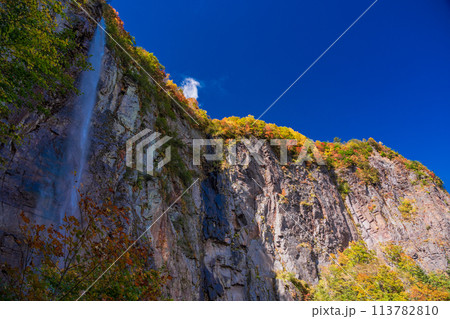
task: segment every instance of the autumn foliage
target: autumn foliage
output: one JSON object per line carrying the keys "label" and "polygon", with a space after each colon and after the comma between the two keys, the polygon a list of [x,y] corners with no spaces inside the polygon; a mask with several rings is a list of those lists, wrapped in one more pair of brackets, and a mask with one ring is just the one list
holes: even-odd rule
{"label": "autumn foliage", "polygon": [[136,47],[134,38],[124,29],[122,20],[121,20],[117,11],[109,5],[104,2],[103,9],[108,32],[115,41],[108,39],[108,47],[113,50],[118,60],[119,64],[123,69],[125,75],[137,82],[139,89],[139,94],[144,107],[155,102],[159,105],[164,106],[160,110],[162,116],[174,118],[174,112],[178,112],[180,116],[185,118],[195,126],[206,127],[209,123],[210,119],[204,110],[199,109],[196,99],[187,99],[180,88],[170,78],[170,74],[166,73],[164,67],[153,54],[140,47]]}
{"label": "autumn foliage", "polygon": [[348,248],[336,256],[332,256],[331,265],[323,269],[322,278],[314,291],[314,300],[382,300],[386,301],[417,300],[450,300],[450,273],[438,272],[427,273],[408,256],[404,253],[401,247],[391,244],[386,245],[383,249],[384,258],[377,257],[374,251],[369,250],[363,242],[352,242]]}
{"label": "autumn foliage", "polygon": [[[83,197],[80,202],[81,219],[66,216],[60,227],[35,224],[24,214],[21,215],[22,222],[20,226],[21,233],[17,240],[20,258],[14,263],[5,262],[1,265],[0,300],[76,300],[86,291],[81,300],[158,300],[164,298],[162,290],[167,278],[161,270],[152,270],[150,240],[145,236],[134,244],[134,238],[129,232],[128,210],[114,206],[109,200],[100,206],[87,197]],[[113,266],[87,291],[88,287],[111,265]],[[122,256],[129,246],[132,247]]]}
{"label": "autumn foliage", "polygon": [[[202,129],[211,136],[227,139],[237,139],[245,137],[252,137],[264,139],[292,139],[298,141],[297,145],[288,147],[292,158],[298,156],[307,138],[303,135],[290,128],[282,127],[259,120],[250,115],[242,118],[233,116],[224,118],[220,120],[210,118],[203,109],[199,109],[196,99],[187,99],[180,88],[173,81],[154,55],[135,45],[134,40],[125,30],[117,12],[111,6],[104,4],[104,14],[108,30],[112,35],[130,55],[125,54],[114,41],[109,41],[109,45],[119,59],[125,73],[134,79],[138,84],[140,97],[145,110],[147,105],[158,105],[158,117],[176,119],[175,112],[180,116],[186,118],[194,126]],[[405,168],[415,172],[419,181],[424,185],[432,183],[442,187],[443,182],[424,166],[417,162],[407,160],[394,151],[370,138],[366,141],[352,140],[346,143],[336,142],[316,142],[316,147],[328,164],[329,168],[334,170],[347,169],[354,169],[357,177],[365,184],[377,184],[379,180],[379,172],[369,164],[369,158],[375,150],[382,156],[403,164]]]}

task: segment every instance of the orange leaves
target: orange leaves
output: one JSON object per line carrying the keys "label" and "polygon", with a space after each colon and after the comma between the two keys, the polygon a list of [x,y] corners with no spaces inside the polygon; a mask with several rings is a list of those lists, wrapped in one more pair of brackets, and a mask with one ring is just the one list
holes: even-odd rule
{"label": "orange leaves", "polygon": [[279,196],[279,201],[282,203],[287,203],[287,201],[288,201],[286,196],[287,194],[285,190],[286,189],[282,189],[282,192],[278,194]]}
{"label": "orange leaves", "polygon": [[295,157],[301,150],[301,145],[303,145],[306,139],[306,137],[290,128],[277,126],[273,124],[266,123],[263,121],[255,119],[253,116],[249,115],[247,117],[241,118],[235,116],[224,118],[220,120],[215,119],[211,121],[207,132],[216,137],[221,137],[227,139],[236,139],[253,137],[261,139],[288,139],[297,141],[297,145],[288,144],[288,151]]}
{"label": "orange leaves", "polygon": [[437,289],[427,284],[418,282],[410,288],[410,294],[411,300],[422,301],[435,301],[450,300],[450,293],[441,289]]}
{"label": "orange leaves", "polygon": [[374,203],[370,203],[372,204],[369,204],[368,208],[370,212],[373,212],[376,208],[378,206]]}
{"label": "orange leaves", "polygon": [[315,144],[316,148],[320,151],[319,152],[323,153],[325,150],[325,144],[326,143],[317,141]]}
{"label": "orange leaves", "polygon": [[114,20],[115,20],[117,25],[122,29],[120,30],[124,30],[124,24],[123,22],[119,16],[119,14],[117,10],[112,7],[111,8],[114,15]]}
{"label": "orange leaves", "polygon": [[20,213],[20,217],[21,217],[23,222],[27,224],[31,223],[30,222],[30,219],[26,216],[24,212],[23,211]]}
{"label": "orange leaves", "polygon": [[265,137],[270,139],[273,138],[274,135],[272,127],[268,124],[265,124],[264,130],[265,132]]}
{"label": "orange leaves", "polygon": [[[81,219],[79,220],[73,216],[65,216],[61,226],[47,226],[36,224],[22,213],[20,218],[24,221],[21,226],[22,234],[21,248],[24,257],[19,268],[8,265],[3,265],[4,272],[0,275],[6,275],[10,284],[6,293],[0,285],[0,297],[7,293],[17,300],[53,300],[57,299],[70,300],[78,298],[87,285],[102,274],[106,267],[114,262],[114,269],[106,273],[86,295],[85,299],[98,300],[114,300],[118,299],[133,300],[143,299],[154,300],[162,298],[162,286],[168,279],[157,270],[151,270],[149,260],[152,254],[150,239],[144,236],[140,241],[135,243],[135,238],[130,235],[128,208],[117,207],[107,198],[100,206],[89,197],[81,196],[80,209]],[[130,290],[130,283],[136,282],[136,287]],[[122,253],[128,249],[127,253],[120,258]]]}

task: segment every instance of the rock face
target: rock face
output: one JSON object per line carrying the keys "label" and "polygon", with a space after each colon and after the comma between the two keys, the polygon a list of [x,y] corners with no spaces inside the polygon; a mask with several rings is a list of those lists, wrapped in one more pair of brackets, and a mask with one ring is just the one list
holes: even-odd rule
{"label": "rock face", "polygon": [[[64,158],[65,143],[69,132],[73,111],[77,106],[75,102],[77,96],[70,96],[63,100],[51,101],[50,109],[54,115],[50,117],[39,116],[22,109],[17,116],[20,120],[19,124],[23,125],[26,137],[21,145],[17,147],[11,146],[3,146],[0,150],[2,156],[8,160],[5,170],[1,172],[2,180],[0,185],[1,189],[0,193],[2,214],[0,216],[1,231],[3,240],[9,241],[14,232],[8,232],[17,228],[18,214],[22,211],[31,215],[38,223],[49,223],[57,221],[59,217],[45,214],[38,209],[38,203],[44,191],[55,192],[55,176],[60,169]],[[59,29],[70,28],[74,30],[82,51],[87,54],[90,42],[93,36],[96,27],[88,17],[67,9],[67,19],[60,22]],[[90,7],[91,14],[99,20],[101,16],[101,7],[95,4]],[[74,71],[74,76],[79,75],[79,71]]]}
{"label": "rock face", "polygon": [[[414,184],[416,178],[412,172],[406,170],[398,163],[375,154],[370,159],[371,165],[380,172],[380,182],[378,186],[371,186],[361,185],[355,177],[348,174],[352,191],[346,199],[345,203],[358,226],[361,238],[372,248],[376,248],[379,243],[392,241],[404,247],[405,251],[425,268],[431,270],[446,269],[448,261],[450,233],[449,214],[449,194],[440,188],[433,185],[424,187]],[[416,210],[411,218],[405,218],[398,208],[405,199],[413,202]]]}
{"label": "rock face", "polygon": [[[144,110],[138,94],[140,88],[119,67],[113,54],[105,48],[97,101],[91,124],[89,157],[81,191],[98,200],[112,195],[116,206],[129,207],[134,227],[131,231],[139,234],[149,226],[156,267],[165,267],[172,278],[166,291],[174,300],[292,300],[288,285],[277,277],[277,273],[290,272],[310,284],[317,283],[321,267],[330,263],[330,254],[345,249],[352,240],[364,240],[370,248],[378,250],[381,243],[394,242],[405,248],[406,252],[428,270],[446,269],[449,255],[450,215],[450,197],[447,192],[433,185],[426,186],[414,185],[415,176],[396,162],[380,156],[375,150],[369,162],[381,174],[378,185],[365,185],[351,169],[339,172],[348,181],[351,191],[344,199],[339,192],[335,172],[326,167],[313,164],[282,166],[270,145],[266,142],[258,153],[262,159],[262,166],[252,159],[247,165],[192,165],[190,141],[194,138],[207,138],[206,134],[192,127],[177,106],[173,106],[176,117],[166,119],[169,126],[185,144],[177,147],[182,161],[193,174],[192,184],[184,185],[180,178],[165,176],[158,172],[153,176],[144,175],[125,166],[125,142],[146,127],[154,131],[159,113],[157,104]],[[16,150],[3,149],[10,159],[7,169],[1,172],[0,244],[3,258],[15,255],[11,248],[17,235],[18,215],[22,210],[40,223],[52,223],[61,216],[43,216],[36,208],[42,186],[52,184],[56,168],[63,158],[64,142],[71,123],[70,110],[75,106],[70,96],[62,107],[47,119],[29,117],[27,124],[28,132],[26,139]],[[405,198],[411,200],[417,208],[413,218],[405,219],[398,207]],[[96,26],[81,13],[77,13],[79,20],[85,22],[79,39],[91,38]],[[247,149],[238,142],[238,163],[249,155]]]}

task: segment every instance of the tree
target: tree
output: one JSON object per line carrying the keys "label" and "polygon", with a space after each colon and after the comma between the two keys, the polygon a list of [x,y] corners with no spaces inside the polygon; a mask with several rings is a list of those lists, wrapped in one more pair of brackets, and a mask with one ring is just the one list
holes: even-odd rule
{"label": "tree", "polygon": [[24,108],[47,113],[46,101],[58,94],[65,94],[75,90],[74,79],[69,72],[70,67],[75,66],[84,71],[89,68],[86,58],[79,50],[73,31],[69,29],[57,30],[57,17],[65,18],[61,2],[57,0],[0,0],[0,143],[5,143],[12,138],[19,142],[20,124],[11,120],[11,113]]}
{"label": "tree", "polygon": [[387,301],[396,300],[448,300],[450,296],[450,279],[447,273],[439,272],[431,272],[427,274],[409,257],[405,255],[401,247],[387,244],[383,251],[387,262],[377,257],[374,251],[368,249],[363,242],[351,242],[349,248],[338,254],[337,258],[333,258],[331,265],[323,269],[321,280],[314,290],[314,300],[383,300]]}
{"label": "tree", "polygon": [[[76,300],[110,265],[114,264],[83,297],[83,300],[158,300],[164,298],[163,288],[169,277],[163,274],[162,270],[151,269],[151,250],[149,237],[143,236],[137,243],[129,233],[128,210],[116,207],[110,200],[99,206],[87,197],[82,197],[80,203],[81,219],[66,216],[62,225],[58,227],[39,225],[32,222],[26,215],[22,214],[21,235],[19,240],[21,256],[17,264],[5,263],[1,265],[0,300]],[[121,256],[130,247],[122,257]]]}

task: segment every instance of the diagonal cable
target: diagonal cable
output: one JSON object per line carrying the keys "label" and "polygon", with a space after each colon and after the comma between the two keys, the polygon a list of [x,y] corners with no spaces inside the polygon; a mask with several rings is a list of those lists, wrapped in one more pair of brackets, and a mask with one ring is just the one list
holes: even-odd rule
{"label": "diagonal cable", "polygon": [[318,62],[347,32],[366,14],[379,0],[375,0],[350,26],[324,51],[299,77],[275,100],[272,104],[268,106],[265,110],[254,122],[258,120],[264,115],[283,97],[301,78]]}
{"label": "diagonal cable", "polygon": [[160,82],[156,81],[146,69],[142,67],[140,63],[122,46],[105,30],[105,28],[92,17],[87,10],[82,7],[76,0],[72,0],[73,2],[77,4],[84,13],[92,20],[96,23],[98,27],[102,29],[110,38],[112,40],[141,68],[141,70],[148,76],[175,102],[177,106],[181,109],[198,125],[200,125],[185,109],[185,108],[180,105],[159,83]]}
{"label": "diagonal cable", "polygon": [[89,285],[87,289],[83,291],[81,295],[75,300],[78,301],[97,283],[115,264],[145,235],[157,221],[169,211],[178,200],[182,198],[182,196],[200,179],[198,178],[171,204],[147,229],[120,255],[113,263],[112,263],[108,266],[106,270],[93,282]]}

